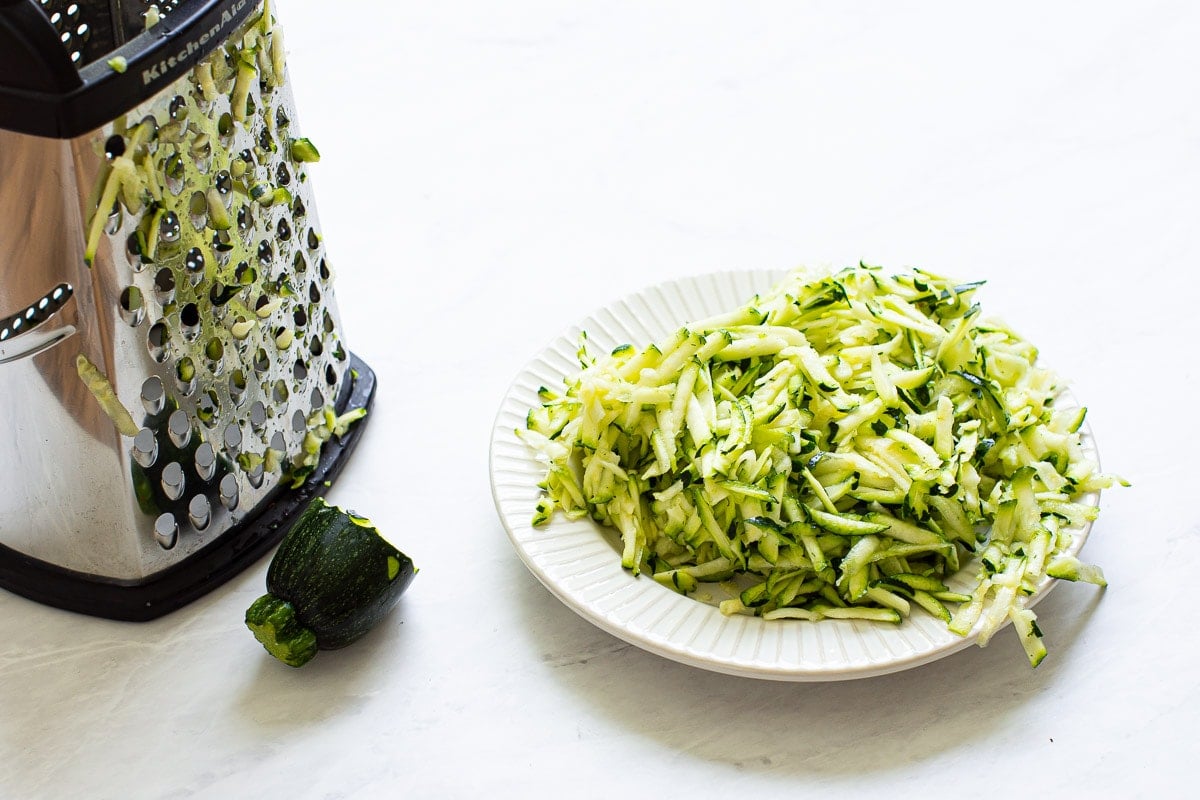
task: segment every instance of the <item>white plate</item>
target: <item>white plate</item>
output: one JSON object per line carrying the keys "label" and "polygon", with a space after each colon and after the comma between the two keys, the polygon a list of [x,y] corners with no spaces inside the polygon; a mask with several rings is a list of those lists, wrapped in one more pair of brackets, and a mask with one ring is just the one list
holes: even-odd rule
{"label": "white plate", "polygon": [[[557,388],[578,369],[579,332],[586,331],[591,351],[599,354],[625,342],[641,346],[665,336],[687,322],[736,308],[785,276],[777,271],[735,271],[700,276],[658,285],[605,307],[556,338],[516,377],[498,411],[490,445],[491,484],[497,509],[515,549],[532,573],[560,600],[594,624],[627,642],[679,662],[723,673],[776,680],[821,681],[868,677],[919,666],[973,645],[976,634],[960,637],[950,633],[942,622],[918,610],[898,626],[853,620],[766,620],[742,615],[725,616],[715,607],[666,589],[648,576],[634,577],[620,566],[619,546],[610,532],[590,520],[567,521],[560,513],[546,526],[534,528],[531,522],[545,469],[513,432],[524,425],[527,411],[540,404],[536,391],[542,386]],[[1021,647],[1009,631],[1000,631],[993,636],[993,646]],[[1058,581],[1047,579],[1029,601],[1030,606],[1042,599]],[[1073,530],[1072,554],[1079,552],[1089,527]],[[964,570],[948,585],[960,591],[969,590]],[[1096,457],[1090,433],[1085,430],[1084,446]],[[1082,501],[1095,505],[1099,496],[1092,493]],[[1060,407],[1072,400],[1064,395]]]}

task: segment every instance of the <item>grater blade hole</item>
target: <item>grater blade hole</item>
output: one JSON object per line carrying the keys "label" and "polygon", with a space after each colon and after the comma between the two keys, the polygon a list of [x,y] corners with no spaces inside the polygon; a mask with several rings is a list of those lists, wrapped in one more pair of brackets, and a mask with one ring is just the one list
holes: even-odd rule
{"label": "grater blade hole", "polygon": [[126,144],[124,138],[118,134],[114,134],[105,141],[104,152],[107,159],[111,160],[125,154]]}
{"label": "grater blade hole", "polygon": [[194,362],[190,356],[185,356],[176,363],[176,378],[177,384],[181,392],[185,396],[190,396],[195,389],[197,376]]}
{"label": "grater blade hole", "polygon": [[119,308],[121,319],[131,326],[137,326],[143,321],[145,314],[145,308],[142,293],[136,286],[127,286],[121,293],[119,300]]}
{"label": "grater blade hole", "polygon": [[174,547],[177,541],[178,535],[178,526],[174,515],[170,513],[164,513],[157,518],[154,525],[154,537],[158,544],[164,549],[168,550]]}
{"label": "grater blade hole", "polygon": [[204,442],[197,449],[194,456],[194,465],[196,473],[201,481],[208,482],[215,475],[217,462],[215,450],[210,443]]}
{"label": "grater blade hole", "polygon": [[264,374],[270,369],[270,359],[265,349],[260,347],[255,353],[252,362],[253,367],[260,376]]}
{"label": "grater blade hole", "polygon": [[161,363],[167,358],[167,351],[166,347],[168,336],[165,324],[161,322],[157,322],[148,329],[147,336],[147,345],[150,356],[156,362]]}
{"label": "grater blade hole", "polygon": [[230,396],[235,405],[240,404],[245,395],[247,384],[244,372],[240,369],[236,369],[231,374],[228,381]]}
{"label": "grater blade hole", "polygon": [[211,506],[208,499],[205,495],[201,494],[193,497],[189,503],[188,508],[188,515],[189,521],[195,530],[202,531],[207,528],[211,519]]}
{"label": "grater blade hole", "polygon": [[160,413],[165,405],[165,391],[160,378],[153,376],[144,381],[141,388],[140,396],[143,407],[148,414],[153,415]]}
{"label": "grater blade hole", "polygon": [[156,301],[163,306],[169,305],[173,302],[175,294],[175,280],[173,270],[164,267],[156,273],[154,283],[154,293]]}
{"label": "grater blade hole", "polygon": [[164,466],[161,477],[161,487],[165,496],[172,501],[178,500],[184,493],[186,486],[186,481],[183,469],[178,462],[172,461]]}
{"label": "grater blade hole", "polygon": [[197,417],[202,423],[211,428],[219,416],[221,408],[220,400],[215,390],[211,389],[201,395],[197,401],[196,408]]}
{"label": "grater blade hole", "polygon": [[234,423],[230,423],[224,430],[222,439],[226,451],[231,457],[235,457],[240,453],[242,442],[242,435],[240,427]]}
{"label": "grater blade hole", "polygon": [[260,401],[255,401],[251,407],[249,417],[251,426],[255,431],[260,431],[265,427],[267,420],[267,413],[265,405]]}
{"label": "grater blade hole", "polygon": [[171,244],[179,241],[182,234],[182,227],[178,217],[173,211],[169,211],[164,214],[159,227],[159,237],[161,242]]}
{"label": "grater blade hole", "polygon": [[152,430],[148,428],[143,428],[135,435],[131,450],[132,459],[144,469],[153,466],[158,456],[158,443]]}
{"label": "grater blade hole", "polygon": [[192,432],[190,421],[186,412],[181,409],[177,409],[169,416],[167,424],[168,435],[171,442],[178,448],[185,448],[190,441]]}
{"label": "grater blade hole", "polygon": [[186,253],[184,264],[186,270],[191,273],[198,274],[203,272],[205,265],[205,259],[203,251],[197,247],[193,247]]}
{"label": "grater blade hole", "polygon": [[187,340],[194,340],[199,334],[201,326],[200,313],[198,307],[195,303],[188,303],[181,308],[180,315],[181,331]]}
{"label": "grater blade hole", "polygon": [[221,504],[229,511],[235,510],[239,504],[240,494],[237,480],[233,474],[227,474],[222,479],[219,486],[219,496]]}

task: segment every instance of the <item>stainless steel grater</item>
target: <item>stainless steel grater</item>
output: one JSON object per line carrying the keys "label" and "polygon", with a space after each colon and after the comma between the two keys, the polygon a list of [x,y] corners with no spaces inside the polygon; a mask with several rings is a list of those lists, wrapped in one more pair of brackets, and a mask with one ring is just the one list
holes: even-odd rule
{"label": "stainless steel grater", "polygon": [[101,616],[134,620],[155,618],[198,597],[265,554],[312,496],[324,492],[359,438],[374,391],[374,374],[346,349],[308,175],[317,149],[299,133],[273,6],[248,0],[170,0],[153,6],[142,0],[0,0],[0,429],[7,439],[0,451],[0,585],[44,603]]}

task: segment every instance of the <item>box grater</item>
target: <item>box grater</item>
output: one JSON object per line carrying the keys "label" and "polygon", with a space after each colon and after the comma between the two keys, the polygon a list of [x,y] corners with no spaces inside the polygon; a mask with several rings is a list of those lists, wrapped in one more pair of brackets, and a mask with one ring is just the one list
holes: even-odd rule
{"label": "box grater", "polygon": [[345,347],[309,178],[317,148],[301,136],[286,73],[282,33],[269,3],[220,0],[0,0],[0,427],[7,439],[0,451],[0,585],[43,603],[105,617],[140,621],[160,616],[202,595],[266,553],[312,496],[324,492],[359,439],[374,392],[374,374]]}

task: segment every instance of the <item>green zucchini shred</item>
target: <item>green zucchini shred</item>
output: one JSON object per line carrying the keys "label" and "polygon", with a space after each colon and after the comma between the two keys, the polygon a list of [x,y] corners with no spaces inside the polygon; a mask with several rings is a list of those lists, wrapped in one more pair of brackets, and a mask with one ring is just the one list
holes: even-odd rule
{"label": "green zucchini shred", "polygon": [[[698,600],[705,585],[735,589],[719,608],[726,614],[753,614],[768,619],[863,619],[897,623],[918,610],[940,619],[957,635],[977,634],[980,647],[1006,622],[1011,621],[1033,667],[1046,656],[1042,633],[1024,600],[1050,577],[1104,584],[1103,572],[1068,555],[1072,528],[1095,518],[1097,509],[1081,496],[1127,482],[1100,471],[1082,444],[1083,408],[1058,408],[1059,380],[1036,363],[1037,349],[1001,322],[984,319],[972,297],[983,281],[961,283],[921,270],[894,274],[861,263],[822,278],[799,270],[736,310],[689,324],[645,348],[626,343],[593,357],[583,333],[578,352],[580,369],[555,390],[542,388],[518,435],[547,465],[532,523],[545,526],[559,511],[571,519],[588,517],[619,532],[623,567]],[[970,594],[950,589],[946,584],[962,567],[970,578]]]}

